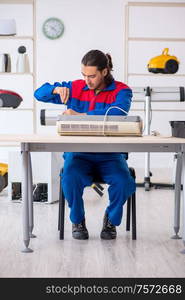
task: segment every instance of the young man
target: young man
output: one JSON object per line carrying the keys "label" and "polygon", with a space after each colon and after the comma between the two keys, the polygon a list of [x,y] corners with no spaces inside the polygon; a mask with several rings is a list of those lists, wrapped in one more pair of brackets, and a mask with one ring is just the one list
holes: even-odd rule
{"label": "young man", "polygon": [[[123,206],[128,197],[135,191],[136,186],[134,180],[131,176],[128,168],[124,153],[70,153],[68,152],[64,154],[64,170],[62,176],[62,182],[64,194],[70,208],[70,219],[72,223],[72,234],[73,238],[82,240],[88,239],[89,235],[85,222],[84,202],[82,197],[84,188],[91,185],[94,171],[98,172],[103,180],[109,185],[108,191],[109,195],[109,204],[106,209],[103,221],[103,226],[100,236],[103,239],[115,239],[117,234],[116,231],[116,226],[120,225],[123,212]],[[45,83],[33,93],[37,100],[47,102],[58,104],[67,103],[67,109],[63,114],[72,115],[78,115],[82,114],[93,115],[105,115],[108,108],[113,107],[108,113],[110,115],[124,115],[129,112],[132,96],[132,91],[128,86],[121,82],[115,81],[111,73],[113,67],[111,56],[98,50],[91,50],[82,58],[81,65],[82,75],[85,79],[61,83],[57,82],[53,84]]]}

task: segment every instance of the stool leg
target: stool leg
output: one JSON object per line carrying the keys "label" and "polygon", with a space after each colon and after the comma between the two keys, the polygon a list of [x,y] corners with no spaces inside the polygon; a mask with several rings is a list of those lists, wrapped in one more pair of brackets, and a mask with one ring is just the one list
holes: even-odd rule
{"label": "stool leg", "polygon": [[61,192],[62,194],[61,189],[61,180],[60,178],[60,182],[59,195],[59,203],[58,218],[58,230],[60,230],[61,226],[61,206],[62,198],[61,200],[62,196]]}
{"label": "stool leg", "polygon": [[132,239],[135,240],[136,240],[136,196],[134,192],[131,199],[132,199]]}
{"label": "stool leg", "polygon": [[126,231],[130,231],[130,210],[131,202],[131,198],[130,196],[127,200],[127,209],[126,224]]}

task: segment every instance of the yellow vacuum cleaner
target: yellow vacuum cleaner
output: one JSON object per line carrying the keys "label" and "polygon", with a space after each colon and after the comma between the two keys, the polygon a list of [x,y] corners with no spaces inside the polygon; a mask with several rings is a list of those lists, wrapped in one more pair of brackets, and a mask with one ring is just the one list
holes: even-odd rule
{"label": "yellow vacuum cleaner", "polygon": [[147,67],[149,72],[155,73],[172,74],[176,73],[177,72],[179,67],[179,63],[180,63],[176,56],[172,56],[168,54],[169,48],[165,48],[162,52],[162,55],[157,56],[152,58],[148,63]]}
{"label": "yellow vacuum cleaner", "polygon": [[8,184],[8,164],[2,163],[0,163],[0,193]]}

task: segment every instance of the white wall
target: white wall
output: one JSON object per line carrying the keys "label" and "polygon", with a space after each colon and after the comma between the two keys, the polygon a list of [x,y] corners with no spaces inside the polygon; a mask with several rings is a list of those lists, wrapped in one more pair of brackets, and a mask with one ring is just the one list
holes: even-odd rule
{"label": "white wall", "polygon": [[[122,0],[63,0],[37,0],[37,83],[39,87],[43,82],[67,81],[81,78],[81,59],[86,52],[92,49],[100,49],[106,52],[110,52],[113,58],[114,68],[114,75],[119,80],[123,80],[123,61],[124,55],[123,51],[124,27],[124,22],[123,18],[124,12],[124,8]],[[42,32],[42,25],[45,20],[52,16],[58,17],[63,21],[65,28],[63,36],[57,40],[50,40],[45,37]],[[51,104],[47,105],[38,102],[38,128],[39,126],[39,112],[40,108],[55,107]],[[45,128],[41,127],[38,132],[44,132],[53,131],[53,128]]]}
{"label": "white wall", "polygon": [[[37,51],[38,85],[45,81],[64,80],[72,80],[81,77],[80,70],[80,62],[83,55],[91,49],[101,49],[110,52],[114,58],[115,72],[115,76],[119,79],[123,79],[123,7],[123,0],[94,0],[93,2],[90,0],[37,0]],[[42,25],[45,19],[52,16],[59,17],[63,21],[65,28],[63,36],[57,40],[50,40],[45,37],[42,32]]]}

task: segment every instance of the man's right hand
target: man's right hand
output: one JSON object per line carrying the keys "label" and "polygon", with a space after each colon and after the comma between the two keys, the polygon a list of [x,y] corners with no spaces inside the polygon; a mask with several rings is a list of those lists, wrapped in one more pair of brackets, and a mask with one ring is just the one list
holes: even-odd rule
{"label": "man's right hand", "polygon": [[53,90],[53,94],[59,94],[60,96],[61,102],[65,104],[66,104],[69,98],[70,91],[69,88],[65,87],[57,87]]}

